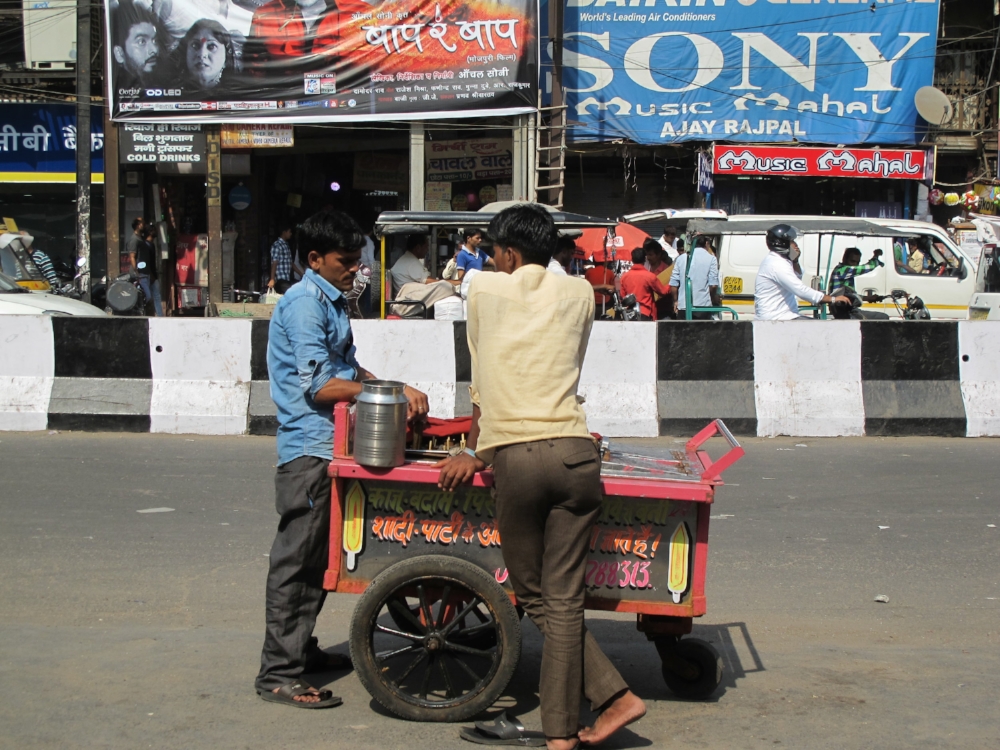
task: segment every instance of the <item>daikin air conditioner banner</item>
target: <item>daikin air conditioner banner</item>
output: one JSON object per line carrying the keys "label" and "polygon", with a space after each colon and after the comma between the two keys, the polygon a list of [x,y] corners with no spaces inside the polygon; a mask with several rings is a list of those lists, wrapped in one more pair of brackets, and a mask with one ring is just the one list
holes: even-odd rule
{"label": "daikin air conditioner banner", "polygon": [[914,106],[915,91],[933,82],[939,7],[938,0],[621,0],[568,0],[565,10],[564,84],[573,137],[577,140],[630,139],[643,144],[664,144],[696,140],[710,141],[911,144],[919,141],[918,129],[924,125]]}

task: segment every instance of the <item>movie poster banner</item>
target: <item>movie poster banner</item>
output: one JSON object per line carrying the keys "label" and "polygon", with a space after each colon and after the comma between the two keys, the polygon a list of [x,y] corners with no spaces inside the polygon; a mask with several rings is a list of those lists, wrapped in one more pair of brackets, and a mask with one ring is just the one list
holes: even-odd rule
{"label": "movie poster banner", "polygon": [[116,121],[235,122],[288,122],[428,119],[455,116],[515,114],[532,111],[537,100],[537,0],[386,0],[369,4],[360,0],[196,0],[107,0],[109,93]]}
{"label": "movie poster banner", "polygon": [[[912,144],[920,142],[925,124],[917,114],[914,97],[919,88],[933,84],[939,13],[939,0],[695,0],[567,0],[565,17],[564,82],[569,118],[579,123],[571,130],[575,141],[629,139],[642,144],[669,144],[688,141]],[[543,79],[552,66],[547,56],[543,60]]]}

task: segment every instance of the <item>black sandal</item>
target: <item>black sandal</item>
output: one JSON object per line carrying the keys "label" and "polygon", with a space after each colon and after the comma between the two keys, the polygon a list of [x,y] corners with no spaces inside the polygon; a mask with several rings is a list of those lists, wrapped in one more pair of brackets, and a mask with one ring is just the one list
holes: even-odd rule
{"label": "black sandal", "polygon": [[[284,704],[306,709],[320,709],[336,707],[342,704],[342,698],[334,696],[330,690],[320,690],[315,693],[311,692],[316,688],[301,680],[297,681],[285,684],[276,692],[269,690],[257,691],[261,698],[266,701]],[[294,697],[308,694],[317,695],[320,700],[315,702],[308,702],[296,701]]]}
{"label": "black sandal", "polygon": [[540,732],[526,731],[523,725],[515,719],[509,719],[504,711],[492,722],[475,722],[475,728],[462,728],[459,733],[462,739],[478,744],[530,747],[542,747],[546,745],[545,736]]}

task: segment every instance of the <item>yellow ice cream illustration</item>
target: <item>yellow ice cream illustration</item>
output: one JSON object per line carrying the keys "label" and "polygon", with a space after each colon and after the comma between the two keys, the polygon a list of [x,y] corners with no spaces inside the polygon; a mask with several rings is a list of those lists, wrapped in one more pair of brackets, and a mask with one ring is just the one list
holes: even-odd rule
{"label": "yellow ice cream illustration", "polygon": [[362,551],[364,539],[365,503],[366,499],[363,487],[358,481],[353,481],[346,495],[343,524],[343,547],[347,555],[347,569],[353,571],[356,566],[356,555]]}
{"label": "yellow ice cream illustration", "polygon": [[670,537],[669,556],[668,581],[667,589],[671,592],[674,603],[680,603],[682,595],[686,592],[689,582],[690,538],[686,523],[681,522]]}

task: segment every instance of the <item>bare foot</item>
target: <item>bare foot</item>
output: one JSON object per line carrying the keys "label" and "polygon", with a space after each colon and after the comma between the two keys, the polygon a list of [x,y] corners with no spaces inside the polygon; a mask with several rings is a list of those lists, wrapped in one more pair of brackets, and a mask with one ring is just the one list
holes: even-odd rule
{"label": "bare foot", "polygon": [[[307,693],[301,695],[293,696],[293,700],[304,703],[316,703],[320,701],[320,691],[314,687],[311,687]],[[280,689],[280,687],[273,690],[273,693],[277,694]]]}
{"label": "bare foot", "polygon": [[579,738],[582,743],[588,745],[597,745],[603,742],[616,732],[631,723],[643,717],[646,712],[646,708],[642,700],[630,691],[626,690],[610,702],[600,714],[593,728],[585,728],[579,732]]}
{"label": "bare foot", "polygon": [[571,737],[565,738],[546,738],[546,744],[547,750],[573,750],[579,747],[580,743],[579,739],[575,736]]}

